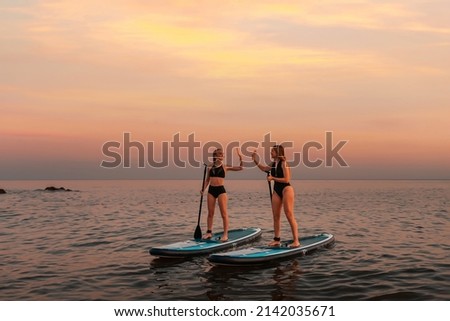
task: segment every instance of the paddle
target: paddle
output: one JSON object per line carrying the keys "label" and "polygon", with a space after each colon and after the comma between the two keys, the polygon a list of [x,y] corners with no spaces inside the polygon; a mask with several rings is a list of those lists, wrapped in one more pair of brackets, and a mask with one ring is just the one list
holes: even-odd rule
{"label": "paddle", "polygon": [[202,190],[200,201],[198,217],[198,221],[197,226],[194,233],[194,239],[197,240],[201,239],[202,237],[202,233],[200,225],[201,214],[204,188],[204,184],[205,180],[207,167],[205,163],[204,165],[204,170],[202,183],[201,192]]}
{"label": "paddle", "polygon": [[[269,190],[270,198],[271,203],[272,201],[272,188],[271,183],[272,182],[268,181]],[[270,171],[265,172],[267,173],[267,177],[268,176],[270,175]]]}

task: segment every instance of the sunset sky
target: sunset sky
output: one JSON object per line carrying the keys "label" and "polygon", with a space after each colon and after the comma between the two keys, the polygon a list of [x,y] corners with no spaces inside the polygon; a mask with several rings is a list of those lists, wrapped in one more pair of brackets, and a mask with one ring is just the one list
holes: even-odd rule
{"label": "sunset sky", "polygon": [[[335,161],[331,167],[307,168],[301,165],[293,169],[294,179],[416,179],[450,179],[450,2],[446,0],[397,0],[249,1],[136,1],[1,0],[0,9],[0,180],[19,179],[37,179],[198,178],[202,173],[200,168],[125,168],[107,169],[99,167],[102,161],[111,159],[102,154],[102,144],[111,141],[123,142],[123,133],[130,133],[132,141],[155,142],[157,159],[162,141],[171,142],[177,133],[185,141],[191,133],[203,145],[212,140],[225,145],[231,142],[262,142],[267,132],[275,142],[293,142],[289,152],[301,152],[304,144],[313,141],[325,145],[325,132],[332,132],[334,145],[341,141],[348,141],[340,151],[348,166],[343,168]],[[255,168],[241,173],[231,173],[232,178],[256,178],[262,175]],[[324,149],[310,156],[312,160],[324,158]]]}

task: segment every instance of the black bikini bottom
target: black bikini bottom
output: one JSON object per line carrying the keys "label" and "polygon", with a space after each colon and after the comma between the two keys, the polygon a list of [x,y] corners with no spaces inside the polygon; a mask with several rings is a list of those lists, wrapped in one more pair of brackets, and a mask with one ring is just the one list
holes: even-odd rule
{"label": "black bikini bottom", "polygon": [[210,184],[208,191],[208,193],[212,195],[213,197],[218,198],[219,195],[223,193],[226,193],[226,191],[223,185],[219,186],[211,186]]}
{"label": "black bikini bottom", "polygon": [[275,183],[274,186],[274,190],[281,199],[283,198],[283,191],[285,187],[290,186],[290,183]]}

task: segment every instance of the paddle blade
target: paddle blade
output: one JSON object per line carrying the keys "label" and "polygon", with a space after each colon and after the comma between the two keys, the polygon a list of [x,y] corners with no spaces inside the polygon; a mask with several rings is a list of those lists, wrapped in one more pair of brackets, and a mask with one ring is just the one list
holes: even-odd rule
{"label": "paddle blade", "polygon": [[201,225],[197,225],[197,226],[194,233],[194,239],[197,240],[201,239],[202,237],[202,232],[200,226]]}

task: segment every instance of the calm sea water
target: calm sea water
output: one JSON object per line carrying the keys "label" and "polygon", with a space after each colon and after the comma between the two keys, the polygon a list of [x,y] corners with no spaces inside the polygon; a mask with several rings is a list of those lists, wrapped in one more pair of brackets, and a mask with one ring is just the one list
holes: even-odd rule
{"label": "calm sea water", "polygon": [[[148,249],[154,246],[191,238],[197,222],[200,181],[0,181],[0,185],[9,193],[0,196],[0,300],[450,300],[450,181],[293,181],[296,194],[295,210],[302,236],[325,231],[336,236],[335,246],[301,257],[258,267],[214,267],[204,256],[186,260],[163,260],[149,256]],[[265,181],[229,181],[225,183],[228,191],[231,227],[260,226],[265,233],[257,243],[266,244],[272,237],[272,225],[268,187]],[[76,191],[70,192],[48,192],[41,190],[50,185],[63,186]],[[283,218],[283,236],[290,237],[287,221]],[[220,230],[221,220],[218,212],[215,221],[216,231]],[[202,227],[205,231],[206,205],[204,203]]]}

